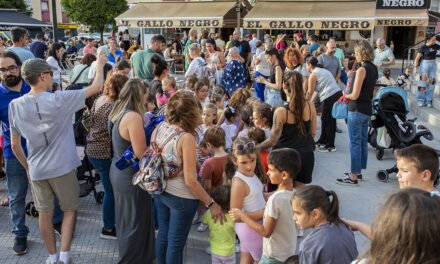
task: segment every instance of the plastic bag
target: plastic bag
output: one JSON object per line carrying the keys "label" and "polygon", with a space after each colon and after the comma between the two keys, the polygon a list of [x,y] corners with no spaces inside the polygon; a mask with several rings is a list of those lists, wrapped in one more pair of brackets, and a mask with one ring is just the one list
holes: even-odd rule
{"label": "plastic bag", "polygon": [[377,129],[377,145],[382,148],[389,148],[391,144],[391,139],[387,131],[386,127],[381,127]]}

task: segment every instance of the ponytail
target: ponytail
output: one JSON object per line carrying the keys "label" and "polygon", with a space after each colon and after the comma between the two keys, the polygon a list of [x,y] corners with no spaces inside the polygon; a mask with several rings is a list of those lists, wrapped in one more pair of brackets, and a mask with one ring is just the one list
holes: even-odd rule
{"label": "ponytail", "polygon": [[326,219],[329,223],[333,223],[337,224],[342,222],[339,216],[339,200],[337,194],[333,191],[326,191],[321,187],[317,185],[308,185],[296,191],[292,198],[298,201],[301,205],[305,211],[310,212],[315,209],[321,209]]}

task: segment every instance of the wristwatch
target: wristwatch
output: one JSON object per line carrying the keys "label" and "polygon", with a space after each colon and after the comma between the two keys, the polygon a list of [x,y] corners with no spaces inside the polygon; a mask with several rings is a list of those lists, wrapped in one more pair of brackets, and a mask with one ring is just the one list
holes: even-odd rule
{"label": "wristwatch", "polygon": [[211,201],[205,205],[206,209],[208,209],[214,205],[215,203],[215,202],[212,198]]}

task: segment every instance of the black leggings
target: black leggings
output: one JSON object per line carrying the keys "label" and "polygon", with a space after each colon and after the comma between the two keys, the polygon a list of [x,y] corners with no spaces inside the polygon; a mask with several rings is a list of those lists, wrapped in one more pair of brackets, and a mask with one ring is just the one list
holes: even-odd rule
{"label": "black leggings", "polygon": [[342,96],[342,92],[338,90],[338,92],[329,97],[322,101],[321,127],[321,135],[317,143],[321,144],[325,144],[326,147],[334,147],[336,128],[336,120],[332,116],[332,109],[335,102]]}

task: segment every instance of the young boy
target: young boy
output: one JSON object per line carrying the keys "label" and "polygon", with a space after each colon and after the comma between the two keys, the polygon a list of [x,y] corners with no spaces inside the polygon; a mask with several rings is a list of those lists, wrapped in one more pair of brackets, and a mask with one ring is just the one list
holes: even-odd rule
{"label": "young boy", "polygon": [[260,224],[238,209],[232,209],[229,213],[234,221],[242,221],[256,232],[263,236],[263,255],[260,264],[279,264],[283,263],[290,257],[295,255],[297,240],[297,232],[293,218],[293,212],[290,206],[290,203],[294,190],[293,182],[301,167],[300,157],[297,151],[292,149],[283,148],[272,151],[268,158],[268,175],[271,183],[278,184],[278,189],[268,199],[264,213],[263,224]]}
{"label": "young boy", "polygon": [[[399,182],[400,189],[411,188],[416,188],[421,189],[434,195],[440,196],[440,192],[434,187],[435,180],[436,181],[439,169],[439,158],[437,152],[431,147],[421,144],[415,144],[408,147],[401,149],[395,151],[395,155],[398,169],[397,177]],[[358,230],[368,238],[371,238],[371,226],[361,222],[353,221],[344,219],[343,221],[355,231]]]}
{"label": "young boy", "polygon": [[214,222],[209,210],[205,213],[201,222],[209,226],[210,234],[210,239],[211,257],[212,263],[236,264],[235,249],[235,243],[236,239],[235,232],[235,224],[227,213],[230,205],[230,195],[231,185],[221,185],[221,186],[214,188],[210,194],[215,201],[223,210],[227,221],[221,224],[220,221]]}

